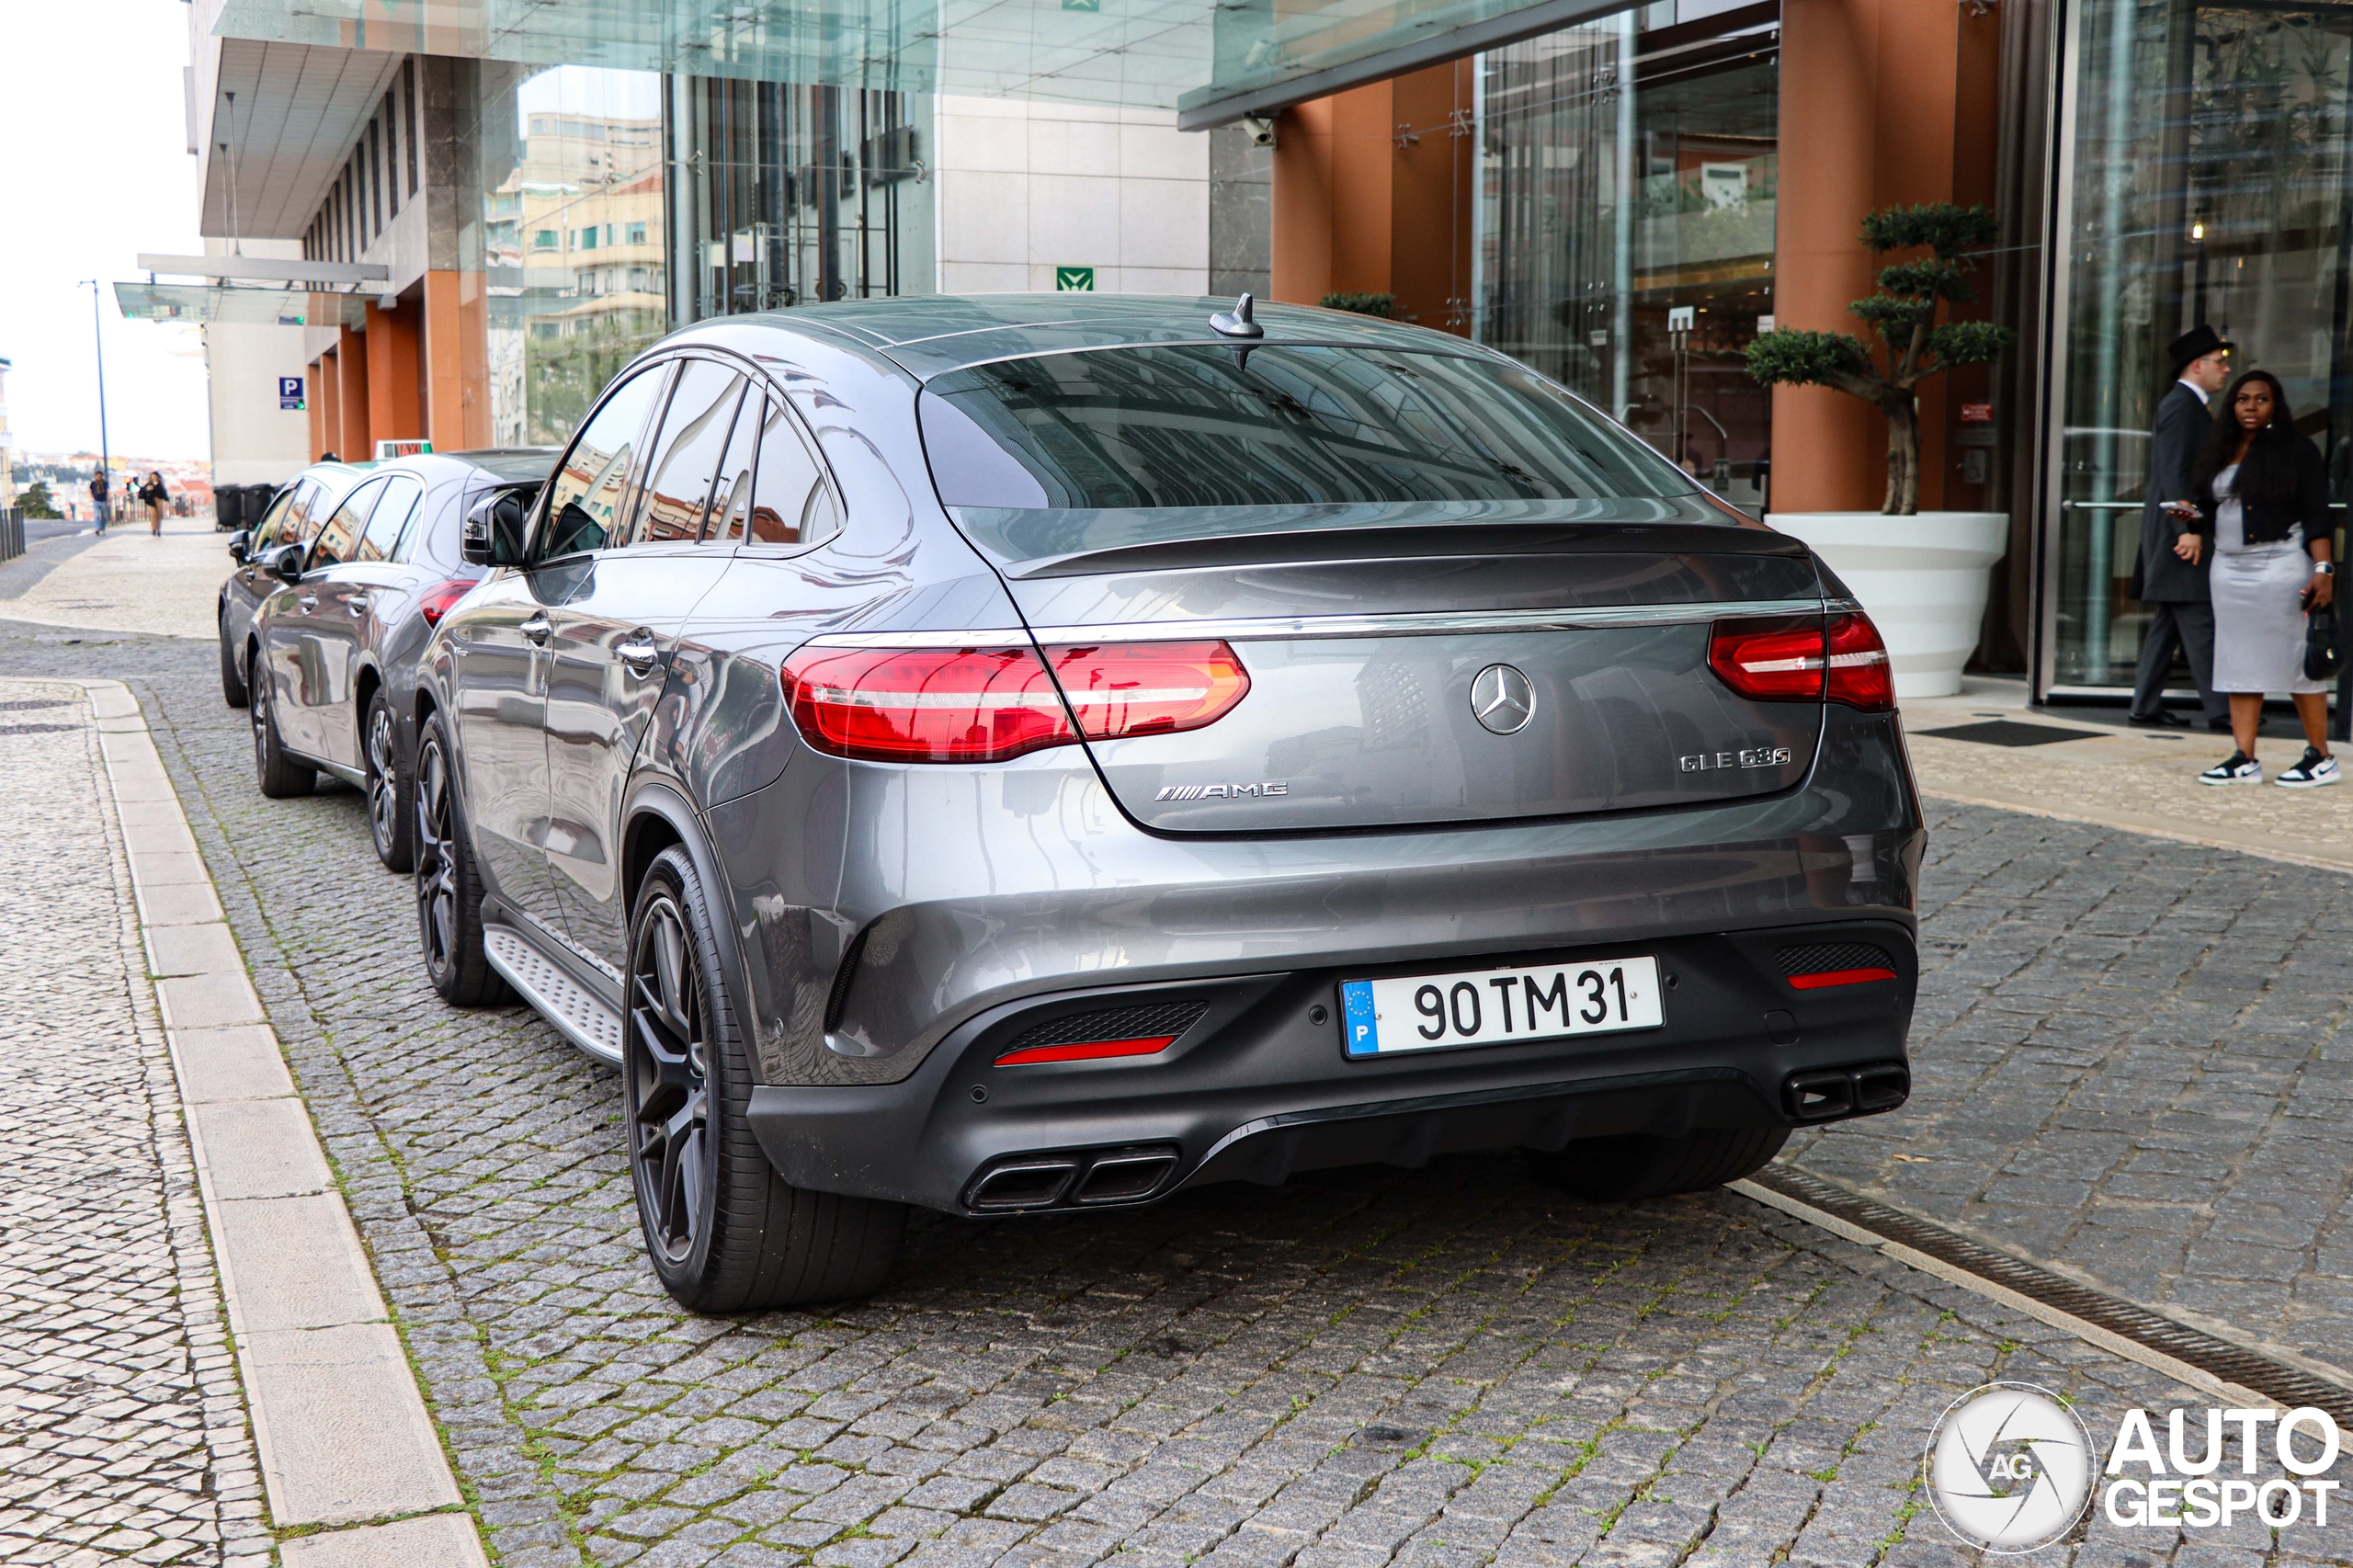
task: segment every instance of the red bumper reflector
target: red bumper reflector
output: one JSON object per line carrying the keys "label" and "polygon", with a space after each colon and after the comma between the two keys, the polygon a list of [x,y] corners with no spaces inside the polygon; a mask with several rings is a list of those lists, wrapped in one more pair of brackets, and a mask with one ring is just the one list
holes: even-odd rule
{"label": "red bumper reflector", "polygon": [[995,1066],[1018,1065],[1155,1054],[1172,1044],[1176,1036],[1172,1035],[1040,1046],[1013,1051],[995,1059]]}
{"label": "red bumper reflector", "polygon": [[1807,990],[1856,984],[1898,978],[1894,971],[1881,966],[1799,975],[1789,977],[1789,983],[1794,988]]}

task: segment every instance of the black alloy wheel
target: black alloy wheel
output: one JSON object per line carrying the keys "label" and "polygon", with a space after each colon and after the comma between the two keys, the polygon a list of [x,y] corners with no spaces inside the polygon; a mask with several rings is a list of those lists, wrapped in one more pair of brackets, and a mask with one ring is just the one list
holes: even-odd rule
{"label": "black alloy wheel", "polygon": [[709,1048],[702,977],[676,901],[664,889],[640,910],[629,978],[628,1057],[632,1153],[649,1245],[660,1260],[675,1267],[689,1259],[711,1205],[709,1133]]}
{"label": "black alloy wheel", "polygon": [[415,833],[414,872],[421,948],[430,981],[445,1000],[459,1006],[478,1006],[504,999],[506,984],[489,966],[483,949],[483,888],[460,813],[447,735],[439,714],[427,720],[420,744],[414,786]]}
{"label": "black alloy wheel", "polygon": [[265,797],[278,799],[312,795],[317,784],[316,770],[293,759],[284,751],[275,719],[268,674],[257,653],[248,662],[252,674],[249,710],[257,788]]}
{"label": "black alloy wheel", "polygon": [[863,1297],[880,1286],[896,1258],[906,1215],[903,1205],[795,1187],[775,1171],[750,1124],[754,1068],[728,987],[710,902],[690,853],[676,845],[657,856],[639,884],[632,904],[622,1051],[624,1122],[634,1192],[650,1261],[672,1297],[697,1312],[730,1312]]}
{"label": "black alloy wheel", "polygon": [[371,696],[365,720],[363,753],[366,766],[366,790],[374,850],[388,870],[408,872],[413,867],[415,830],[414,782],[401,766],[397,720],[388,695],[381,688]]}
{"label": "black alloy wheel", "polygon": [[245,680],[237,668],[234,653],[228,631],[225,605],[222,610],[219,642],[221,684],[224,704],[232,710],[246,708],[249,697]]}

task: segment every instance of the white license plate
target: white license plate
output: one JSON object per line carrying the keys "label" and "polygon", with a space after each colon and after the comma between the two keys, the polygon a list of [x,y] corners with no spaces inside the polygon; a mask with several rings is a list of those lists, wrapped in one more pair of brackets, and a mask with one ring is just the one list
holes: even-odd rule
{"label": "white license plate", "polygon": [[1576,964],[1347,982],[1340,985],[1345,1051],[1350,1058],[1577,1036],[1659,1027],[1663,1021],[1657,960],[1641,957]]}

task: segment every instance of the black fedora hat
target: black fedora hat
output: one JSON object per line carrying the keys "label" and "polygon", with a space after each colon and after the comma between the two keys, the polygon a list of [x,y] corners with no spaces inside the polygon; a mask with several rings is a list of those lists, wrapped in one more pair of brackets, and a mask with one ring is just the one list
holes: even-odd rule
{"label": "black fedora hat", "polygon": [[2234,348],[2234,343],[2221,337],[2211,325],[2201,322],[2168,345],[2166,350],[2177,376],[2193,361],[2213,352]]}

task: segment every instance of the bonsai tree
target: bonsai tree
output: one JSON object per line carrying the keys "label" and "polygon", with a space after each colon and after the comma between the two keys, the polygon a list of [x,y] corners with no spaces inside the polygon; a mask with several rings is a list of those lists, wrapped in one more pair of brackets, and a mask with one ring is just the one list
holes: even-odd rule
{"label": "bonsai tree", "polygon": [[1969,278],[1976,253],[1991,245],[1998,234],[1998,222],[1986,208],[1934,203],[1874,211],[1864,220],[1860,239],[1877,254],[1927,250],[1926,257],[1894,262],[1878,273],[1879,293],[1851,304],[1850,312],[1871,325],[1881,342],[1884,364],[1854,335],[1789,328],[1760,334],[1746,350],[1746,369],[1761,384],[1824,385],[1867,401],[1882,411],[1888,425],[1888,469],[1884,515],[1915,516],[1919,492],[1919,425],[1915,388],[1927,378],[1957,366],[1992,362],[2010,347],[2016,335],[2009,329],[1983,321],[1938,322],[1942,304],[1975,299]]}

